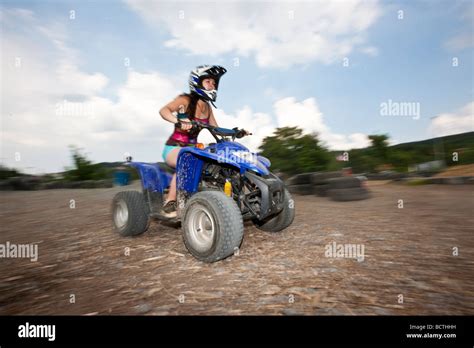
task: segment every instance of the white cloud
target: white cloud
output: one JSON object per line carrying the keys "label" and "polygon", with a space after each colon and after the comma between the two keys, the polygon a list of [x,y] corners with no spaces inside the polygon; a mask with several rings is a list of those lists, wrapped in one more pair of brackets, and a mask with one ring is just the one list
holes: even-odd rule
{"label": "white cloud", "polygon": [[457,51],[458,50],[462,50],[466,48],[474,47],[474,36],[472,32],[465,32],[467,33],[462,33],[449,39],[449,40],[445,42],[445,46],[449,49]]}
{"label": "white cloud", "polygon": [[333,133],[325,123],[322,112],[320,111],[315,98],[309,98],[298,103],[294,98],[290,97],[279,100],[274,104],[274,108],[278,123],[278,127],[289,126],[298,126],[308,133],[314,132],[318,133],[319,137],[330,149],[337,150],[366,147],[370,143],[366,135],[359,133],[351,134],[347,136],[341,134]]}
{"label": "white cloud", "polygon": [[429,128],[430,135],[436,137],[462,133],[467,132],[474,131],[474,102],[470,102],[463,107],[459,109],[453,113],[444,113],[432,118]]}
{"label": "white cloud", "polygon": [[376,47],[364,46],[366,33],[382,13],[377,1],[352,0],[340,1],[309,2],[305,1],[271,2],[258,1],[250,3],[246,1],[236,1],[213,3],[182,2],[135,0],[127,0],[128,5],[153,26],[167,29],[172,37],[166,42],[166,46],[184,50],[192,54],[217,56],[226,53],[246,56],[253,55],[258,65],[264,67],[283,67],[315,61],[330,63],[340,60],[359,47],[361,52],[371,55],[377,54]]}
{"label": "white cloud", "polygon": [[[298,103],[294,97],[288,97],[277,100],[273,106],[275,117],[269,115],[264,113],[253,112],[250,107],[245,107],[238,111],[233,115],[227,114],[223,111],[219,109],[215,111],[215,117],[220,127],[231,128],[235,127],[244,128],[252,132],[252,136],[243,138],[240,142],[249,147],[252,151],[256,151],[264,137],[272,135],[276,127],[292,127],[296,126],[302,129],[304,134],[317,133],[320,140],[328,147],[333,150],[346,150],[354,148],[360,148],[368,146],[370,142],[365,134],[359,133],[355,133],[347,135],[333,133],[325,123],[323,115],[318,106],[314,98],[309,98]],[[204,142],[208,142],[212,141],[212,137],[202,132],[197,140]]]}
{"label": "white cloud", "polygon": [[[46,25],[40,24],[31,11],[9,10],[8,21],[16,27],[21,26],[22,32],[4,30],[2,34],[1,71],[2,75],[1,104],[1,163],[28,172],[41,172],[62,171],[70,162],[68,145],[73,144],[85,149],[93,161],[120,161],[124,152],[130,152],[137,161],[161,161],[161,151],[173,128],[171,124],[161,119],[158,113],[159,108],[179,94],[182,76],[169,76],[156,72],[143,73],[129,70],[125,84],[118,86],[116,101],[100,96],[110,80],[100,72],[87,73],[80,69],[80,54],[69,46],[67,33],[60,23]],[[340,149],[360,146],[366,141],[363,134],[352,134],[348,136],[332,133],[324,122],[323,116],[313,98],[299,102],[294,99],[274,95],[274,115],[256,112],[246,105],[232,114],[220,109],[215,110],[215,116],[220,126],[231,128],[238,126],[252,131],[254,135],[241,139],[243,144],[256,151],[263,138],[272,134],[275,128],[295,124],[308,132],[317,131],[328,145]],[[200,141],[207,136],[204,131],[200,136]],[[15,160],[15,154],[20,154],[20,161]],[[0,14],[3,22],[5,14]]]}
{"label": "white cloud", "polygon": [[469,48],[474,47],[474,34],[473,30],[474,14],[474,5],[470,0],[465,2],[461,2],[459,8],[461,11],[459,18],[460,22],[464,22],[464,27],[458,30],[458,33],[450,38],[444,42],[444,46],[449,49],[454,51],[458,51]]}
{"label": "white cloud", "polygon": [[[77,53],[68,46],[66,33],[60,30],[61,25],[45,26],[39,23],[31,11],[8,10],[6,15],[2,9],[1,19],[8,15],[8,23],[23,27],[21,33],[6,30],[2,32],[1,70],[2,75],[1,104],[2,129],[1,140],[1,159],[3,164],[31,172],[60,171],[69,161],[68,145],[73,144],[84,148],[94,161],[119,161],[126,150],[142,160],[161,160],[161,150],[172,126],[160,118],[158,112],[159,108],[180,93],[176,79],[156,72],[141,73],[130,70],[124,85],[118,87],[117,102],[100,96],[109,79],[101,73],[85,73],[79,67]],[[21,161],[15,161],[15,153],[20,155]]]}
{"label": "white cloud", "polygon": [[372,46],[368,46],[366,47],[362,47],[361,50],[362,52],[367,54],[368,55],[373,56],[377,56],[378,54],[378,49],[376,47]]}
{"label": "white cloud", "polygon": [[[250,107],[246,106],[236,112],[235,115],[229,114],[220,109],[214,110],[214,114],[219,126],[226,128],[232,128],[236,127],[243,128],[253,133],[252,135],[240,139],[239,142],[246,146],[253,151],[257,151],[257,149],[264,137],[272,134],[276,125],[270,115],[252,111]],[[202,131],[198,138],[199,141],[206,142],[214,141],[207,131]]]}

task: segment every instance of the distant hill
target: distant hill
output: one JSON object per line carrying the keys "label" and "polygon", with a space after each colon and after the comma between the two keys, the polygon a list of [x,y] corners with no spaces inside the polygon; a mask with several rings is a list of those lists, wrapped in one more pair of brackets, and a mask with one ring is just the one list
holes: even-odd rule
{"label": "distant hill", "polygon": [[[408,166],[425,162],[436,160],[444,160],[447,166],[474,163],[474,132],[464,133],[399,144],[390,146],[390,162],[397,171],[406,171]],[[370,146],[366,148],[349,150],[349,162],[337,162],[335,158],[343,152],[341,151],[329,151],[332,155],[332,161],[326,169],[333,170],[337,170],[346,167],[352,167],[355,172],[370,172],[381,163],[376,160],[374,155]],[[99,162],[91,165],[95,171],[103,171],[103,176],[111,176],[114,168],[122,166],[124,162]],[[18,171],[0,166],[0,180],[10,177],[23,175]],[[458,161],[453,161],[453,154],[456,151],[458,155]],[[134,178],[137,177],[135,171],[130,169]],[[66,172],[54,173],[57,175],[64,175]]]}
{"label": "distant hill", "polygon": [[100,162],[95,165],[107,168],[115,168],[123,165],[125,163],[123,162]]}
{"label": "distant hill", "polygon": [[408,150],[419,147],[423,147],[428,146],[433,147],[433,144],[440,144],[445,146],[445,147],[461,149],[462,148],[474,148],[474,132],[468,132],[464,133],[446,136],[428,139],[420,141],[411,142],[398,144],[397,145],[389,146],[393,149]]}
{"label": "distant hill", "polygon": [[[388,147],[389,157],[388,164],[395,170],[403,172],[408,170],[408,167],[413,165],[436,160],[442,160],[448,166],[474,163],[474,132],[467,132],[458,134],[393,145]],[[376,157],[371,147],[360,149],[356,149],[349,151],[349,162],[340,163],[340,166],[349,166],[358,172],[370,172],[382,164]],[[333,154],[341,154],[341,150]]]}

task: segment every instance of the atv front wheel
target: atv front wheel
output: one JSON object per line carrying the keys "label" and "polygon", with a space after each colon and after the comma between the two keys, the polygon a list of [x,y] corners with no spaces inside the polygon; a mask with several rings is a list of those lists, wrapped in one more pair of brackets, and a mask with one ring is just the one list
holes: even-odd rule
{"label": "atv front wheel", "polygon": [[182,222],[184,243],[190,253],[198,259],[205,262],[214,262],[225,258],[233,254],[240,245],[243,238],[243,222],[241,212],[234,200],[227,196],[222,191],[203,191],[195,194],[189,199],[184,209]]}
{"label": "atv front wheel", "polygon": [[295,210],[294,201],[292,197],[285,187],[284,193],[284,197],[283,208],[281,212],[274,216],[269,219],[263,221],[255,220],[253,221],[256,227],[261,230],[268,232],[278,232],[290,226],[294,219],[295,215]]}

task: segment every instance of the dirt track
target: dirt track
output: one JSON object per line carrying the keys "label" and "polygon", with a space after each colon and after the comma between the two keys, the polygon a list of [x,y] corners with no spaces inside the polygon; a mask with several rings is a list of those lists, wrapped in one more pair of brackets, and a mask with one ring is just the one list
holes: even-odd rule
{"label": "dirt track", "polygon": [[[121,188],[86,190],[55,190],[28,192],[0,192],[0,243],[38,243],[39,258],[36,263],[26,259],[0,258],[0,314],[144,314],[151,315],[224,314],[393,315],[474,314],[474,187],[438,185],[412,187],[376,181],[371,187],[373,198],[364,201],[340,203],[314,196],[295,196],[297,213],[293,226],[278,234],[262,233],[248,223],[239,255],[214,264],[203,264],[187,253],[181,238],[180,230],[154,222],[147,233],[135,238],[123,238],[112,233],[110,225],[110,203],[113,196]],[[334,242],[341,244],[363,244],[364,260],[325,257],[325,246]],[[396,207],[400,198],[405,202],[403,210]],[[70,209],[70,199],[75,199],[76,209]],[[453,247],[459,247],[459,256],[453,256]],[[399,294],[403,295],[403,303],[399,303]],[[131,255],[124,255],[128,246]],[[76,303],[70,303],[72,293]]]}

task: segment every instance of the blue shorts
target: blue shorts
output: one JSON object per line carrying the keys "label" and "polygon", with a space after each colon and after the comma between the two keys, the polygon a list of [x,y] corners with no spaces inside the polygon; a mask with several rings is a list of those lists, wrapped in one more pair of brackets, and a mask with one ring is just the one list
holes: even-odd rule
{"label": "blue shorts", "polygon": [[166,163],[166,158],[169,153],[170,152],[176,148],[182,148],[179,146],[165,145],[164,149],[162,153],[163,158]]}

